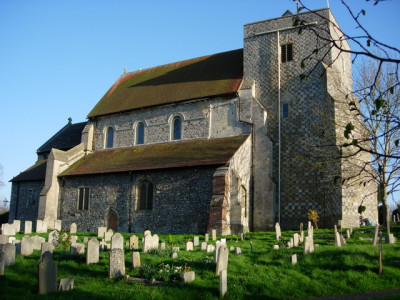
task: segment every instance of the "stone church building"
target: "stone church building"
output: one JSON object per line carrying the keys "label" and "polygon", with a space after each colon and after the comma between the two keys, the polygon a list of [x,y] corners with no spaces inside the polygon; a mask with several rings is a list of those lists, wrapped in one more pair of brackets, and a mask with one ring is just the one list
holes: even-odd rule
{"label": "stone church building", "polygon": [[[356,227],[359,223],[358,206],[367,206],[363,216],[377,223],[377,203],[374,184],[359,185],[358,178],[348,181],[342,179],[362,161],[368,160],[369,156],[359,156],[349,159],[336,159],[339,150],[320,151],[317,145],[336,145],[343,137],[343,130],[340,126],[351,120],[345,95],[352,87],[350,55],[342,53],[339,57],[333,48],[318,67],[326,69],[326,76],[313,75],[309,81],[300,81],[299,76],[305,71],[300,66],[302,59],[321,43],[312,32],[305,31],[299,36],[297,28],[292,27],[292,15],[288,12],[281,17],[244,25],[244,48],[122,74],[89,113],[87,122],[75,124],[69,123],[37,150],[38,161],[28,169],[12,179],[12,190],[9,220],[46,220],[51,228],[53,220],[62,219],[64,229],[75,221],[80,231],[95,231],[98,226],[106,226],[115,230],[129,232],[141,232],[147,229],[159,233],[204,233],[215,228],[219,234],[236,234],[240,232],[270,230],[278,220],[283,228],[298,228],[299,222],[306,222],[308,209],[316,209],[320,217],[320,226],[330,227],[339,222],[344,226]],[[328,8],[300,14],[309,25],[334,34],[336,21]]]}

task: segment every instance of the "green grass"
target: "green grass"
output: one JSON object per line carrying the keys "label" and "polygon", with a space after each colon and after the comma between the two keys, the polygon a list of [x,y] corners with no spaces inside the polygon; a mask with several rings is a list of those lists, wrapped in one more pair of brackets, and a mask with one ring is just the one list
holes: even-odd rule
{"label": "green grass", "polygon": [[[372,242],[360,240],[359,237],[373,237],[373,227],[363,227],[354,231],[347,244],[339,248],[335,248],[333,230],[320,229],[314,231],[315,252],[306,256],[302,255],[302,247],[287,249],[273,250],[271,245],[276,244],[275,232],[260,232],[247,234],[247,241],[237,241],[238,236],[226,236],[228,245],[241,247],[243,255],[238,256],[230,251],[228,273],[228,292],[225,299],[267,299],[296,299],[365,292],[397,288],[400,286],[400,241],[393,245],[383,244],[383,275],[378,275],[378,247],[372,246]],[[176,260],[162,253],[152,254],[141,254],[141,265],[152,265],[189,266],[196,274],[195,282],[182,286],[176,283],[166,287],[146,286],[135,282],[108,278],[108,253],[101,251],[99,264],[86,265],[84,256],[71,255],[60,248],[56,249],[53,255],[58,267],[58,278],[75,277],[74,291],[37,296],[37,266],[40,261],[40,254],[38,250],[28,257],[17,256],[16,264],[5,269],[5,275],[0,277],[1,294],[0,299],[214,299],[219,298],[219,278],[214,276],[215,263],[206,261],[213,261],[213,254],[202,251],[197,246],[193,252],[184,251],[185,240],[192,239],[193,235],[173,235],[173,245],[181,248]],[[139,276],[139,269],[131,270],[132,252],[125,248],[126,274],[132,276]],[[298,262],[295,266],[290,263],[290,256],[296,252],[298,256]],[[95,233],[78,233],[78,242],[82,242],[84,236],[95,236]],[[399,240],[400,237],[400,226],[395,226],[392,231]],[[282,233],[284,238],[290,238],[296,231],[286,231]],[[168,244],[168,234],[159,234],[160,240]],[[249,240],[251,234],[253,245],[253,252],[251,252]],[[129,234],[123,233],[125,240],[129,239]],[[140,240],[143,235],[137,234]],[[200,243],[205,238],[200,237]],[[392,296],[387,299],[397,298]],[[18,234],[19,239],[23,236]]]}

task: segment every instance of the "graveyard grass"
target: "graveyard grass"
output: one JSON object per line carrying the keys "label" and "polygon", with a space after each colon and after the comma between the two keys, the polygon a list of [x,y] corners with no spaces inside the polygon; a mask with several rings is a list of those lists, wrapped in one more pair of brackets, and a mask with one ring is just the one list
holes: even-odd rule
{"label": "graveyard grass", "polygon": [[[383,275],[378,275],[378,246],[372,246],[372,240],[360,240],[360,237],[373,237],[374,227],[363,227],[354,230],[348,242],[340,248],[335,248],[333,230],[319,229],[314,231],[315,252],[304,256],[302,244],[297,248],[281,248],[275,251],[272,245],[277,244],[274,232],[247,233],[245,241],[240,241],[239,236],[227,236],[227,245],[241,248],[243,255],[237,255],[230,250],[228,270],[228,291],[225,298],[230,299],[258,298],[293,299],[339,295],[398,288],[400,284],[400,241],[392,245],[383,243]],[[0,277],[1,299],[215,299],[219,299],[219,278],[214,275],[215,269],[213,254],[200,250],[200,246],[194,247],[194,251],[185,252],[185,240],[192,240],[193,235],[172,235],[173,245],[180,248],[177,259],[171,259],[168,250],[149,253],[141,253],[141,265],[160,269],[167,264],[172,267],[186,267],[195,272],[196,281],[182,286],[178,283],[172,283],[168,286],[148,286],[120,278],[108,279],[108,252],[100,252],[100,260],[98,264],[85,265],[85,255],[72,255],[58,247],[52,256],[58,267],[58,283],[61,278],[75,277],[74,290],[45,295],[38,295],[37,271],[40,260],[40,250],[28,257],[18,256],[15,265],[5,268],[5,275]],[[125,247],[126,274],[135,277],[139,276],[139,269],[132,269],[132,251]],[[282,237],[289,240],[296,231],[282,231]],[[93,237],[95,233],[78,233],[78,242],[82,242],[84,236]],[[295,266],[290,263],[291,254],[297,254],[299,260]],[[400,240],[400,225],[393,227],[392,232]],[[159,234],[160,241],[165,242],[168,248],[169,235]],[[248,242],[252,235],[253,253]],[[130,234],[123,233],[125,241],[129,240]],[[200,243],[204,240],[204,236],[200,236]],[[23,235],[19,234],[16,238],[21,239]],[[144,234],[136,234],[141,239]],[[47,234],[38,234],[47,238]]]}

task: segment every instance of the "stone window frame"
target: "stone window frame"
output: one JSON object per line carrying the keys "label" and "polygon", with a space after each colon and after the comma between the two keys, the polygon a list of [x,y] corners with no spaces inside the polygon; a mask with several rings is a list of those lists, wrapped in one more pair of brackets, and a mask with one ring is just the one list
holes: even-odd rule
{"label": "stone window frame", "polygon": [[[106,126],[105,125],[103,134],[104,138],[104,149],[112,149],[114,148],[115,140],[115,131],[116,133],[114,126]],[[112,141],[112,145],[110,146],[109,146],[108,142],[109,134],[109,130],[112,129],[113,133]]]}
{"label": "stone window frame", "polygon": [[288,43],[280,45],[281,61],[281,63],[286,63],[292,61],[293,61],[293,43]]}
{"label": "stone window frame", "polygon": [[[171,115],[169,119],[170,133],[170,141],[178,141],[183,139],[183,130],[184,116],[180,113],[176,113],[172,115]],[[179,118],[181,122],[180,133],[180,138],[175,138],[175,120],[177,119]]]}
{"label": "stone window frame", "polygon": [[[134,145],[144,145],[146,142],[146,132],[145,127],[146,129],[146,125],[145,121],[136,121],[133,127],[134,131]],[[139,127],[142,123],[143,127],[143,143],[138,143],[138,133]]]}
{"label": "stone window frame", "polygon": [[[136,188],[136,211],[150,211],[154,209],[154,201],[155,189],[154,187],[155,185],[153,181],[146,177],[147,178],[142,178],[137,181]],[[144,183],[145,185],[146,183],[146,196],[148,196],[149,189],[150,185],[152,189],[151,198],[151,203],[148,198],[149,197],[146,197],[146,201],[143,206],[141,199],[141,189]]]}
{"label": "stone window frame", "polygon": [[[77,205],[76,207],[78,211],[89,211],[90,207],[90,202],[91,188],[88,186],[80,186],[76,189],[78,190],[77,195]],[[82,203],[83,209],[80,209],[80,200],[81,192],[82,188],[84,191],[83,201]],[[88,195],[87,198],[86,208],[85,205],[85,195]]]}

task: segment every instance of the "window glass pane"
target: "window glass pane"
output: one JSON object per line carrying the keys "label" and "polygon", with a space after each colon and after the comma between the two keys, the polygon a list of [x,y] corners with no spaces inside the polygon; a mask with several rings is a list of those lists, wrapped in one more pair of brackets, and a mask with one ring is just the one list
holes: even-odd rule
{"label": "window glass pane", "polygon": [[146,183],[144,182],[142,183],[141,183],[139,191],[139,209],[142,210],[146,209],[146,191],[147,193]]}
{"label": "window glass pane", "polygon": [[153,199],[153,184],[150,182],[148,182],[147,197],[147,209],[151,210],[152,209]]}
{"label": "window glass pane", "polygon": [[285,103],[283,105],[282,115],[283,113],[283,118],[288,118],[289,114],[289,104]]}
{"label": "window glass pane", "polygon": [[292,44],[288,44],[287,47],[287,61],[291,61],[292,59],[292,52],[293,54],[292,49]]}
{"label": "window glass pane", "polygon": [[112,148],[113,146],[113,138],[114,132],[113,128],[109,127],[107,130],[107,133],[106,148]]}
{"label": "window glass pane", "polygon": [[282,45],[281,48],[281,60],[282,62],[286,62],[287,61],[286,50],[286,45]]}
{"label": "window glass pane", "polygon": [[89,188],[84,188],[84,205],[83,209],[86,210],[88,210],[89,198]]}
{"label": "window glass pane", "polygon": [[174,140],[178,140],[181,139],[181,119],[178,117],[174,119],[174,125],[173,138]]}
{"label": "window glass pane", "polygon": [[139,123],[137,127],[137,142],[135,143],[140,144],[144,144],[144,125],[143,123]]}
{"label": "window glass pane", "polygon": [[83,197],[84,195],[83,188],[79,188],[78,203],[78,210],[82,210],[83,208]]}

